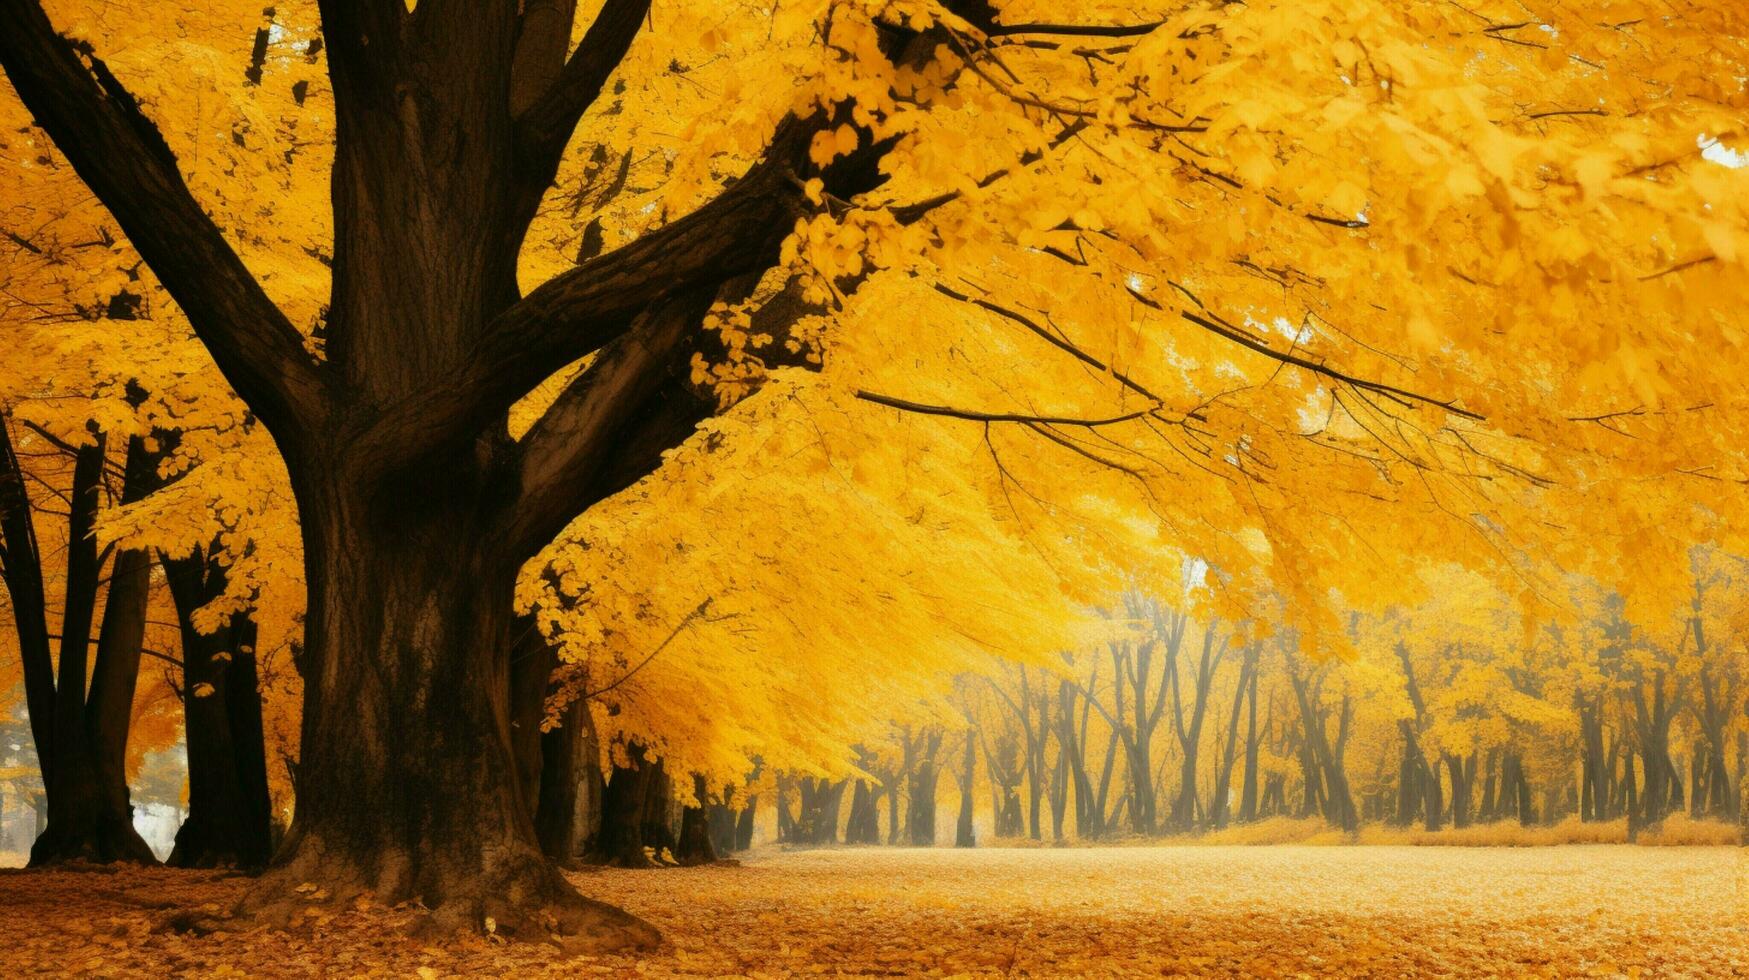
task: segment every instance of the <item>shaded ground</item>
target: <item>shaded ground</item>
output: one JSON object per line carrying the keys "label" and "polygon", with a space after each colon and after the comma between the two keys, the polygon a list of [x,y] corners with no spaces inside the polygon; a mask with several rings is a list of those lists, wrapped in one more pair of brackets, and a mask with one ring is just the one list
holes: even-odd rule
{"label": "shaded ground", "polygon": [[583,891],[647,917],[668,935],[669,946],[645,959],[562,958],[549,946],[505,945],[486,938],[428,947],[400,935],[393,910],[345,911],[293,932],[186,934],[152,932],[174,906],[228,906],[243,880],[189,872],[0,872],[0,975],[205,976],[235,971],[257,976],[680,975],[827,973],[876,974],[1509,976],[1749,976],[1749,865],[1741,848],[1558,847],[1527,849],[1376,847],[1203,847],[1033,850],[839,850],[758,854],[742,866],[576,874]]}

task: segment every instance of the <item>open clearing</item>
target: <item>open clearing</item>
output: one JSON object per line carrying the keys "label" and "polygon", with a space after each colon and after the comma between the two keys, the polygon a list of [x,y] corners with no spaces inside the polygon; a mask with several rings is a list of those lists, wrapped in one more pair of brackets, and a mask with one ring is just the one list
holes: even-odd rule
{"label": "open clearing", "polygon": [[995,975],[1749,976],[1748,875],[1742,848],[1557,847],[1514,849],[1419,847],[1203,847],[757,852],[741,865],[639,872],[594,870],[573,876],[586,893],[647,917],[667,933],[670,945],[644,958],[564,957],[548,946],[478,940],[427,947],[400,934],[401,913],[385,910],[346,911],[298,930],[193,935],[151,932],[169,903],[228,906],[244,880],[171,871],[0,873],[0,975],[67,972],[103,976],[209,975],[237,969],[252,975],[780,975],[798,973]]}

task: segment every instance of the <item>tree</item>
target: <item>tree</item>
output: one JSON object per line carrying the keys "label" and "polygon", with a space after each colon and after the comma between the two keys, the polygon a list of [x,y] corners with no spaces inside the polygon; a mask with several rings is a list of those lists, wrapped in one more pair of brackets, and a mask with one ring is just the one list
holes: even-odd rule
{"label": "tree", "polygon": [[[157,862],[135,830],[126,779],[127,748],[149,596],[150,556],[140,550],[99,549],[95,527],[106,477],[107,439],[101,430],[92,431],[83,445],[62,444],[75,458],[68,491],[62,619],[58,638],[49,632],[45,566],[24,468],[9,431],[11,421],[0,417],[0,577],[5,584],[21,654],[23,679],[47,807],[47,825],[30,850],[32,865],[72,860]],[[121,495],[125,501],[143,495],[156,483],[157,456],[137,437],[128,442]],[[100,593],[106,593],[94,659],[89,658],[92,625]],[[106,563],[109,567],[107,591],[100,582]],[[57,655],[51,659],[51,639],[58,639]]]}

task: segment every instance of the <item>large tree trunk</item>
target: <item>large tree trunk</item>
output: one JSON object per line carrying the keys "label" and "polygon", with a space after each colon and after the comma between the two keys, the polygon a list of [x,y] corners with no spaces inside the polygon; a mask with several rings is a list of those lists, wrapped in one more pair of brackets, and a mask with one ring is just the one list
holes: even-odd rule
{"label": "large tree trunk", "polygon": [[644,819],[652,773],[653,764],[645,760],[643,746],[633,743],[625,749],[630,765],[624,767],[615,764],[606,782],[602,803],[601,825],[588,858],[593,863],[636,868],[649,867],[651,863],[644,850]]}
{"label": "large tree trunk", "polygon": [[414,497],[397,496],[369,502],[352,499],[345,467],[336,467],[323,487],[304,486],[299,496],[305,538],[309,602],[298,806],[293,826],[271,877],[247,904],[264,909],[295,900],[298,884],[316,882],[341,901],[366,890],[385,903],[416,899],[432,910],[429,927],[441,932],[490,928],[510,935],[544,938],[548,933],[584,934],[603,944],[657,941],[652,929],[629,915],[579,897],[543,852],[512,749],[509,706],[510,626],[515,565],[494,559],[466,518],[474,503],[437,473]]}
{"label": "large tree trunk", "polygon": [[[336,133],[331,175],[334,239],[324,358],[316,359],[200,206],[149,118],[88,50],[83,58],[35,3],[11,4],[0,50],[13,89],[110,212],[182,310],[226,377],[284,451],[299,507],[308,594],[298,808],[275,869],[257,883],[244,906],[270,915],[309,907],[298,887],[313,882],[336,903],[368,890],[380,901],[422,900],[435,927],[527,935],[587,933],[603,944],[656,941],[648,925],[578,897],[542,852],[509,736],[509,623],[516,570],[582,509],[650,469],[710,408],[670,411],[703,315],[718,288],[772,268],[804,204],[802,182],[817,175],[837,200],[878,187],[887,142],[860,131],[859,150],[823,169],[808,162],[814,135],[850,123],[853,106],[784,120],[757,166],[696,213],[585,262],[521,297],[516,274],[521,244],[574,130],[646,20],[647,2],[607,0],[573,54],[567,16],[533,24],[524,5],[349,0],[320,5]],[[563,366],[593,353],[591,365],[519,444],[505,433],[509,406]],[[921,65],[943,34],[888,29],[877,43],[895,63]],[[995,12],[982,1],[950,5],[986,28]]]}

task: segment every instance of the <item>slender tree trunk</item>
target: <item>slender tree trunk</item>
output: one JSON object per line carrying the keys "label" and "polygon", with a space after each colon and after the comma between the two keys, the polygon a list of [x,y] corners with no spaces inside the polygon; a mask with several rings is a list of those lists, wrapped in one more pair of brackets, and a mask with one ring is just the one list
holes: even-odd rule
{"label": "slender tree trunk", "polygon": [[1209,810],[1211,826],[1216,829],[1224,828],[1227,824],[1230,811],[1231,776],[1237,754],[1238,721],[1250,675],[1255,668],[1255,659],[1248,647],[1241,669],[1228,721],[1220,764],[1218,769],[1213,798]]}
{"label": "slender tree trunk", "polygon": [[745,851],[752,848],[758,795],[749,796],[746,804],[738,814],[736,823],[735,844],[735,850]]}
{"label": "slender tree trunk", "polygon": [[1260,735],[1257,725],[1257,701],[1258,671],[1254,668],[1246,685],[1247,723],[1244,782],[1241,797],[1240,821],[1248,823],[1258,818],[1257,802]]}
{"label": "slender tree trunk", "polygon": [[58,779],[54,780],[60,799],[51,791],[48,826],[32,848],[32,865],[71,860],[98,862],[127,861],[156,865],[157,859],[135,829],[126,773],[126,751],[150,585],[150,561],[145,551],[129,550],[116,556],[98,642],[89,700],[81,709],[84,716],[79,740],[57,755]]}
{"label": "slender tree trunk", "polygon": [[[31,848],[31,866],[73,861],[157,863],[134,829],[125,778],[125,756],[149,585],[149,558],[139,551],[124,552],[115,562],[87,696],[88,655],[102,563],[92,531],[102,487],[105,440],[100,436],[76,453],[70,511],[58,681],[30,656],[39,638],[26,638],[27,624],[47,624],[45,610],[19,609],[22,604],[42,596],[40,559],[28,527],[20,535],[16,520],[30,521],[21,473],[8,442],[4,448],[6,469],[0,480],[18,483],[18,497],[5,505],[23,509],[6,527],[8,588],[25,655],[27,695],[30,707],[45,791],[47,822]],[[137,438],[130,440],[126,497],[141,494],[142,463],[156,463]],[[39,644],[46,651],[46,625]]]}
{"label": "slender tree trunk", "polygon": [[956,828],[955,846],[963,848],[975,847],[976,843],[973,823],[974,813],[974,792],[976,765],[976,732],[968,730],[965,735],[965,749],[962,773],[959,782],[960,802]]}

